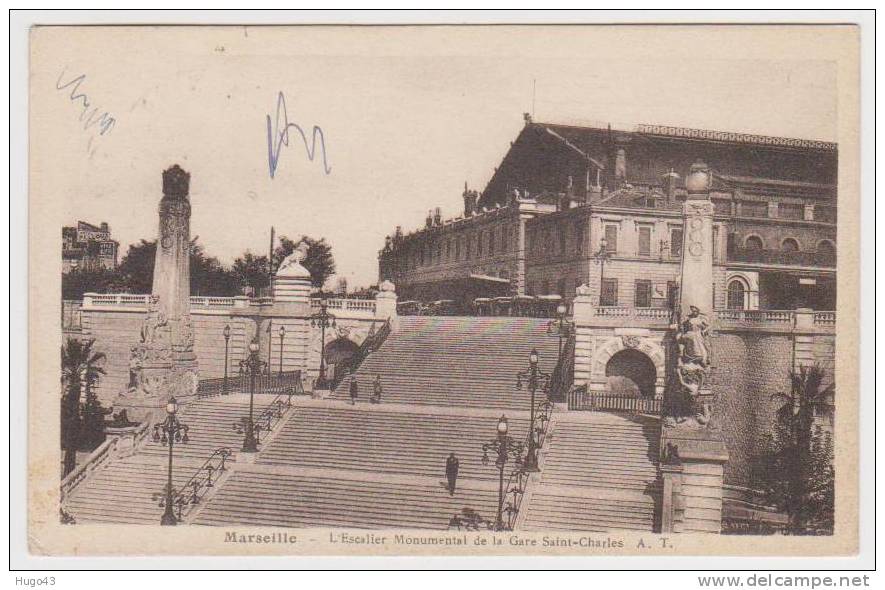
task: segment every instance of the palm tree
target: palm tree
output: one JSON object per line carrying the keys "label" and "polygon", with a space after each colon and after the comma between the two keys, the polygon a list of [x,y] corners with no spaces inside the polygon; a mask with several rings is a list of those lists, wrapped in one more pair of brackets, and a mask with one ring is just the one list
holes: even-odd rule
{"label": "palm tree", "polygon": [[830,416],[834,408],[834,383],[822,388],[824,372],[819,366],[803,367],[799,371],[790,371],[790,392],[772,394],[771,399],[783,402],[777,411],[771,453],[765,464],[769,500],[789,516],[789,529],[794,534],[805,534],[811,527],[831,521],[832,511],[832,494],[828,491],[833,482],[832,453],[831,441],[827,440],[819,427],[815,427],[815,416]]}
{"label": "palm tree", "polygon": [[94,340],[83,342],[69,337],[61,349],[61,383],[62,387],[61,410],[61,445],[64,450],[64,462],[63,477],[70,473],[76,466],[76,453],[80,446],[82,434],[82,422],[80,414],[81,393],[85,384],[87,393],[92,389],[101,375],[105,375],[105,370],[98,365],[105,359],[105,354],[93,351]]}

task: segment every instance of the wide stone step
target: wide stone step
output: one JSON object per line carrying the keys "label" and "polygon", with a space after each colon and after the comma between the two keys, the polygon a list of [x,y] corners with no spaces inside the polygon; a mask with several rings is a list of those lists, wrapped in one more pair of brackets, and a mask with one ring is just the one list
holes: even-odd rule
{"label": "wide stone step", "polygon": [[210,505],[206,506],[196,520],[197,524],[256,524],[295,527],[315,526],[357,528],[413,528],[446,529],[451,516],[467,508],[475,510],[487,518],[493,519],[496,507],[496,493],[492,490],[460,490],[453,498],[440,486],[408,485],[293,476],[249,473],[237,473],[217,494]]}

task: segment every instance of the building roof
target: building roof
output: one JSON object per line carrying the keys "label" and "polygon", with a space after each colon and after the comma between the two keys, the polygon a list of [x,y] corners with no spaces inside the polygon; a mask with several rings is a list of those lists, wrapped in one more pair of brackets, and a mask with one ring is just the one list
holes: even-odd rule
{"label": "building roof", "polygon": [[533,194],[545,191],[560,192],[569,177],[576,186],[594,185],[598,181],[604,183],[614,172],[615,151],[623,147],[626,155],[626,181],[635,185],[662,186],[664,175],[672,169],[683,178],[692,162],[702,159],[720,176],[744,179],[762,179],[805,184],[809,186],[834,187],[837,182],[837,144],[822,141],[655,125],[638,125],[631,129],[616,129],[605,126],[578,126],[533,121],[527,117],[526,124],[498,166],[482,194],[480,205],[489,206],[504,199],[513,188],[528,189]]}

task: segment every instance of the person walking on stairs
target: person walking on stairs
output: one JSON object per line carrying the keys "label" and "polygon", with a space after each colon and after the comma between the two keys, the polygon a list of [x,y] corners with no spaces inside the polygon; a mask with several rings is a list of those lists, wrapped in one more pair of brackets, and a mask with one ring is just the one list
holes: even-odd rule
{"label": "person walking on stairs", "polygon": [[371,403],[376,404],[380,403],[383,391],[381,381],[380,374],[376,376],[373,382],[373,395],[371,399],[370,398]]}
{"label": "person walking on stairs", "polygon": [[454,496],[459,467],[459,461],[453,451],[446,460],[446,475],[450,496]]}
{"label": "person walking on stairs", "polygon": [[355,405],[358,397],[358,384],[356,378],[352,376],[349,391],[352,405]]}

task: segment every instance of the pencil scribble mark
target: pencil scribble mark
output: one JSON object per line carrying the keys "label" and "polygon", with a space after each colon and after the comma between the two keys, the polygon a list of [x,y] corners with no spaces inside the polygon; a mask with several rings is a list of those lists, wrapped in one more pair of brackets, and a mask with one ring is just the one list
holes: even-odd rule
{"label": "pencil scribble mark", "polygon": [[87,131],[91,128],[97,126],[99,135],[103,136],[109,133],[115,127],[116,119],[106,111],[99,114],[99,107],[94,107],[88,95],[80,89],[87,76],[82,74],[64,83],[61,82],[66,72],[66,67],[58,77],[56,84],[56,90],[61,91],[70,88],[68,96],[70,102],[79,104],[81,110],[78,119],[83,125],[83,130]]}
{"label": "pencil scribble mark", "polygon": [[290,129],[294,129],[301,137],[308,159],[313,162],[317,154],[317,147],[321,153],[325,175],[329,175],[332,169],[328,166],[324,135],[322,129],[318,126],[313,126],[311,140],[309,144],[307,135],[300,125],[289,122],[285,99],[282,91],[278,94],[275,118],[273,121],[269,114],[266,119],[269,174],[273,179],[277,168],[282,147],[289,145],[289,135]]}

